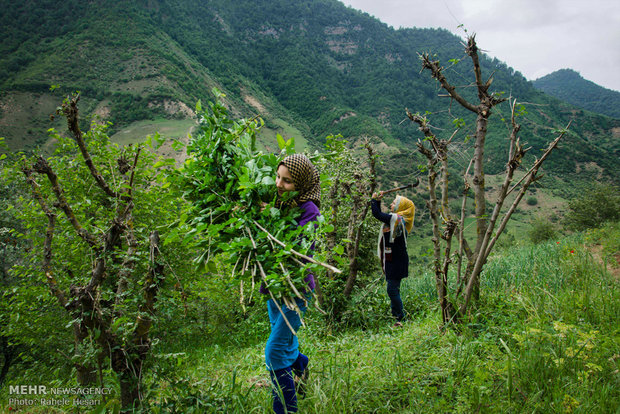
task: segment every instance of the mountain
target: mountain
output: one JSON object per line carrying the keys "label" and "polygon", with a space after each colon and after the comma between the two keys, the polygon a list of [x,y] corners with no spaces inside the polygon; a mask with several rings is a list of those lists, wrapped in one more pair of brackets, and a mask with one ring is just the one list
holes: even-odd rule
{"label": "mountain", "polygon": [[585,79],[577,72],[570,69],[561,69],[538,79],[533,81],[533,85],[538,89],[548,94],[578,107],[615,118],[620,119],[620,92],[604,88],[592,82]]}
{"label": "mountain", "polygon": [[[467,144],[466,135],[474,130],[472,115],[436,95],[443,93],[426,72],[421,73],[418,53],[433,52],[446,68],[445,74],[460,85],[464,94],[473,95],[470,61],[463,54],[461,39],[442,29],[393,29],[365,13],[354,10],[335,0],[107,0],[92,2],[77,0],[27,0],[17,3],[0,0],[1,43],[0,52],[0,132],[13,150],[45,145],[47,128],[63,126],[48,119],[64,93],[81,90],[82,115],[96,115],[114,124],[113,131],[119,140],[129,131],[141,130],[139,122],[158,122],[163,129],[167,122],[187,120],[187,130],[193,122],[190,115],[197,100],[211,100],[211,87],[222,89],[235,116],[261,115],[266,123],[261,139],[268,148],[276,133],[294,137],[305,146],[318,149],[327,134],[340,134],[353,141],[365,135],[385,144],[395,157],[386,159],[386,169],[397,181],[400,171],[416,169],[415,144],[421,133],[407,120],[404,111],[429,112],[436,129],[449,135],[454,117],[463,117],[468,124],[461,137]],[[582,110],[536,90],[520,73],[488,55],[482,57],[483,76],[494,76],[493,88],[529,104],[519,121],[523,124],[522,135],[536,154],[555,134],[554,130],[573,122],[561,148],[548,162],[548,168],[556,174],[573,180],[616,179],[620,152],[616,133],[620,133],[620,121]],[[503,104],[488,127],[488,174],[504,170],[509,107]]]}

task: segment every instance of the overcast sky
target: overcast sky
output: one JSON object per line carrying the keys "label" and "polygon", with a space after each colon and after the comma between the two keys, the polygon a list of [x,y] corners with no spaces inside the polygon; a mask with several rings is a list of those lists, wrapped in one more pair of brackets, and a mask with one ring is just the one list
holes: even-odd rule
{"label": "overcast sky", "polygon": [[521,73],[529,80],[534,80],[562,68],[570,68],[580,73],[582,77],[610,89],[620,91],[620,0],[341,0],[345,5],[366,12],[393,27],[418,27],[445,28],[461,38],[465,36],[463,28],[469,33],[476,33],[477,45],[491,56],[497,58]]}

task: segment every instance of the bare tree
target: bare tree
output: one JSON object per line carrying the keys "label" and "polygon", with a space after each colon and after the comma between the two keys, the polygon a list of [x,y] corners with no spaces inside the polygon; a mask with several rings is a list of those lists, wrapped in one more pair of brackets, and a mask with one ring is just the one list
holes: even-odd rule
{"label": "bare tree", "polygon": [[[439,302],[441,307],[443,323],[455,322],[465,315],[472,299],[478,290],[480,274],[495,244],[530,185],[540,177],[537,172],[567,130],[562,131],[548,146],[541,157],[535,160],[532,166],[518,182],[513,184],[515,171],[522,165],[523,157],[530,148],[524,148],[519,138],[520,125],[516,123],[515,109],[517,105],[516,99],[510,99],[511,115],[511,127],[508,156],[503,184],[499,190],[491,216],[486,215],[489,193],[485,190],[484,154],[488,121],[494,107],[507,100],[489,92],[493,78],[483,81],[475,35],[468,37],[465,51],[472,60],[478,101],[474,103],[467,100],[445,77],[439,62],[432,60],[428,54],[421,54],[422,68],[430,71],[432,77],[438,81],[451,99],[476,115],[473,153],[463,176],[464,183],[460,215],[456,216],[450,211],[448,185],[450,177],[448,171],[450,153],[449,148],[453,143],[456,132],[446,139],[440,139],[432,131],[426,117],[406,111],[410,120],[417,123],[426,138],[417,144],[419,152],[427,158],[429,196],[428,205],[433,227],[434,260],[433,265]],[[476,233],[475,245],[471,246],[464,234],[467,200],[472,187],[474,192]],[[457,277],[456,288],[450,291],[448,273],[455,258]],[[516,191],[516,196],[505,212],[503,208],[509,194]],[[458,241],[458,251],[454,253],[453,245],[455,235]],[[473,176],[469,174],[473,166]]]}

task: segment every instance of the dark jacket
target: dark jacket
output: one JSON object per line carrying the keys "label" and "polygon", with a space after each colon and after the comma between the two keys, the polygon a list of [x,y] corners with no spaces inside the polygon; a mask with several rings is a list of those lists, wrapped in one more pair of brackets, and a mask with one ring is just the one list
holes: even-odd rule
{"label": "dark jacket", "polygon": [[373,216],[384,224],[383,229],[382,236],[380,240],[380,247],[382,263],[386,279],[400,279],[408,277],[409,260],[406,248],[406,238],[402,231],[394,240],[392,244],[389,240],[391,213],[382,213],[380,201],[372,199],[371,204],[371,208]]}

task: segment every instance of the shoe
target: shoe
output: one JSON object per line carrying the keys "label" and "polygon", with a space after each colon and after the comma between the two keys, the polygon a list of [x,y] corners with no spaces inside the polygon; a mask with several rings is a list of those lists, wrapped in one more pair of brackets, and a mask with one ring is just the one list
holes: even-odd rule
{"label": "shoe", "polygon": [[403,324],[401,322],[397,322],[392,326],[397,327],[403,327]]}

